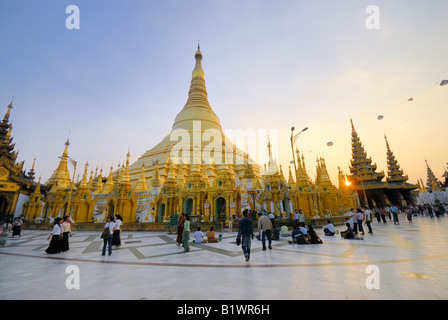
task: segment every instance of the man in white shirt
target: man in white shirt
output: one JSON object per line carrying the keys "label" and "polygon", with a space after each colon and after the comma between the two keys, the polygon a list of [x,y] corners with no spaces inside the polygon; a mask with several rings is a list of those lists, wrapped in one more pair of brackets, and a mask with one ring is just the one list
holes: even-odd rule
{"label": "man in white shirt", "polygon": [[356,215],[357,219],[358,227],[359,231],[363,236],[364,234],[364,232],[362,224],[364,220],[364,215],[361,209],[359,208],[357,211]]}
{"label": "man in white shirt", "polygon": [[349,214],[350,218],[348,222],[350,224],[350,228],[351,228],[353,232],[357,233],[357,215],[354,211],[352,208]]}
{"label": "man in white shirt", "polygon": [[109,237],[105,238],[103,238],[103,244],[102,255],[104,256],[106,251],[106,247],[108,244],[109,253],[109,257],[112,253],[112,242],[113,234],[116,229],[116,225],[114,222],[114,217],[112,216],[109,221],[105,224],[104,229],[109,229]]}
{"label": "man in white shirt", "polygon": [[324,234],[327,236],[334,236],[334,235],[336,231],[333,225],[330,220],[327,220],[328,224],[324,226],[323,227]]}
{"label": "man in white shirt", "polygon": [[203,241],[203,236],[204,238],[202,231],[200,231],[200,227],[198,227],[198,228],[194,235],[194,243],[202,243]]}
{"label": "man in white shirt", "polygon": [[294,219],[295,225],[298,225],[299,214],[297,210],[295,210],[294,215]]}
{"label": "man in white shirt", "polygon": [[367,226],[369,230],[369,232],[367,233],[373,234],[372,228],[370,222],[371,224],[372,218],[372,212],[367,206],[364,212],[364,221],[365,221]]}

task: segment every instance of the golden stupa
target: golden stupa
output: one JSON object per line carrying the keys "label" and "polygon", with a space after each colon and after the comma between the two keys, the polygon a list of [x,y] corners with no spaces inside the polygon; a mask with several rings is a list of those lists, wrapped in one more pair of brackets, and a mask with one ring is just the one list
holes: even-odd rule
{"label": "golden stupa", "polygon": [[[204,72],[202,66],[203,56],[198,45],[195,55],[196,62],[192,74],[192,78],[187,101],[185,105],[175,118],[170,134],[166,135],[162,141],[147,151],[133,163],[129,167],[130,178],[133,185],[137,182],[140,176],[142,166],[145,166],[145,179],[153,178],[155,168],[154,164],[158,163],[159,167],[165,167],[170,159],[175,165],[175,170],[177,173],[179,164],[183,164],[184,173],[188,174],[192,168],[192,164],[200,164],[205,163],[209,173],[215,174],[217,169],[213,165],[225,164],[232,167],[228,169],[242,174],[245,168],[243,164],[247,161],[251,162],[248,155],[235,146],[223,133],[219,118],[213,110],[208,100]],[[254,165],[255,172],[260,178],[260,169],[258,165]],[[167,178],[165,173],[162,179]],[[219,141],[209,138],[214,137]]]}

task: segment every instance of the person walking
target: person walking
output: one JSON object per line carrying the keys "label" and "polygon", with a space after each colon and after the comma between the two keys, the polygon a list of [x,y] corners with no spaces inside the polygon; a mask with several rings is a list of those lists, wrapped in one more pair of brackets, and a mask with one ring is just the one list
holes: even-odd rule
{"label": "person walking", "polygon": [[413,211],[411,208],[407,207],[405,210],[406,216],[409,223],[412,223],[412,219]]}
{"label": "person walking", "polygon": [[21,236],[21,229],[23,222],[20,217],[17,217],[15,221],[13,222],[12,227],[12,237],[16,236],[14,235],[19,235],[20,238]]}
{"label": "person walking", "polygon": [[12,230],[12,222],[11,218],[7,218],[5,222],[2,226],[3,230],[2,236],[7,237],[9,236],[9,234]]}
{"label": "person walking", "polygon": [[54,221],[54,225],[53,229],[51,233],[46,240],[50,240],[50,236],[52,238],[51,239],[49,246],[45,251],[48,254],[56,254],[61,252],[61,241],[62,229],[60,224],[61,218],[57,217]]}
{"label": "person walking", "polygon": [[295,210],[294,215],[294,225],[298,225],[299,214],[297,210]]}
{"label": "person walking", "polygon": [[65,216],[61,225],[62,230],[61,249],[62,252],[65,252],[69,250],[69,237],[73,236],[72,235],[71,230],[71,224],[69,220],[69,216]]}
{"label": "person walking", "polygon": [[185,218],[185,214],[183,213],[182,212],[179,218],[177,229],[177,239],[176,237],[177,246],[180,246],[182,243],[182,239],[184,228],[184,224],[186,219]]}
{"label": "person walking", "polygon": [[381,220],[382,218],[383,223],[387,223],[386,218],[386,212],[384,208],[381,208],[380,210],[381,216]]}
{"label": "person walking", "polygon": [[185,221],[183,227],[182,246],[184,248],[184,252],[189,252],[190,250],[189,243],[190,225],[190,216],[188,215],[185,216]]}
{"label": "person walking", "polygon": [[250,257],[251,244],[251,240],[254,238],[253,229],[253,225],[252,221],[248,218],[248,214],[247,211],[243,213],[243,217],[239,222],[238,233],[237,238],[241,238],[241,244],[244,256],[245,256],[246,261],[249,261]]}
{"label": "person walking", "polygon": [[116,228],[116,226],[114,222],[114,218],[112,215],[109,219],[109,220],[105,225],[103,231],[103,233],[108,231],[109,236],[102,236],[103,240],[103,245],[102,254],[104,257],[106,250],[106,246],[108,246],[108,249],[109,257],[112,253],[112,236]]}
{"label": "person walking", "polygon": [[116,226],[116,228],[112,236],[112,246],[116,245],[114,246],[120,247],[121,245],[121,232],[122,218],[118,213],[116,216],[115,214],[114,222]]}
{"label": "person walking", "polygon": [[399,224],[398,213],[398,208],[396,206],[392,206],[388,209],[392,212],[393,220],[394,224]]}
{"label": "person walking", "polygon": [[376,218],[379,224],[380,222],[381,224],[381,213],[379,208],[377,207],[374,208],[374,213]]}
{"label": "person walking", "polygon": [[258,232],[261,233],[261,238],[263,250],[266,250],[266,237],[268,241],[268,248],[272,250],[271,242],[272,244],[272,235],[273,227],[271,222],[269,218],[261,213],[258,213],[259,218],[258,219]]}

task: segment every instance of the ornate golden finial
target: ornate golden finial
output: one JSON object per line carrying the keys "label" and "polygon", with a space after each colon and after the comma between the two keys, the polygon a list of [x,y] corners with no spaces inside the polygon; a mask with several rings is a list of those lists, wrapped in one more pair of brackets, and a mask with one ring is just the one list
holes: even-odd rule
{"label": "ornate golden finial", "polygon": [[10,113],[10,109],[13,108],[12,103],[12,102],[14,98],[13,96],[10,102],[7,107],[8,108],[7,112],[6,112],[4,117],[3,122],[7,123],[9,120]]}
{"label": "ornate golden finial", "polygon": [[195,59],[198,60],[202,60],[202,53],[200,50],[199,40],[198,42],[198,48],[195,54]]}
{"label": "ornate golden finial", "polygon": [[386,134],[384,134],[384,136],[386,143],[387,149],[390,149],[390,146],[389,146]]}
{"label": "ornate golden finial", "polygon": [[196,78],[197,77],[201,78],[205,78],[205,74],[202,68],[201,61],[203,57],[202,53],[199,48],[199,44],[198,47],[198,49],[195,54],[195,58],[196,62],[194,69],[192,73],[192,78]]}
{"label": "ornate golden finial", "polygon": [[356,131],[354,127],[354,125],[351,117],[350,120],[351,124],[352,132],[355,132]]}

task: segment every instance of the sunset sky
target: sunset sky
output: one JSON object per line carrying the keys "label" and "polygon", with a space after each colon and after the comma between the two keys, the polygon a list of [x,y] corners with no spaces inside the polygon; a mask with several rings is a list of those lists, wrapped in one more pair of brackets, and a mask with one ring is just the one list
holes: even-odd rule
{"label": "sunset sky", "polygon": [[[297,139],[297,146],[304,153],[309,174],[314,180],[316,157],[324,157],[333,184],[337,185],[337,166],[347,173],[351,157],[351,118],[367,153],[382,171],[387,172],[385,134],[401,167],[412,184],[421,178],[426,182],[426,159],[439,180],[448,162],[447,122],[448,118],[448,86],[439,86],[441,81],[448,78],[448,0],[334,1],[204,0],[152,1],[134,0],[56,1],[45,0],[33,1],[0,0],[0,114],[4,114],[13,96],[12,132],[19,161],[25,161],[24,169],[29,170],[36,157],[35,175],[45,182],[57,166],[66,140],[70,137],[69,155],[83,167],[88,160],[91,169],[97,167],[106,170],[124,161],[129,149],[132,162],[163,139],[170,131],[176,115],[183,107],[187,99],[198,40],[204,57],[202,61],[210,104],[220,119],[223,129],[277,130],[278,159],[286,176],[292,155],[289,141],[292,125],[299,131],[304,127],[310,128]],[[80,9],[80,29],[66,29],[66,8],[74,4]],[[372,15],[365,10],[370,4],[378,7],[379,29],[367,29],[366,22]]]}

